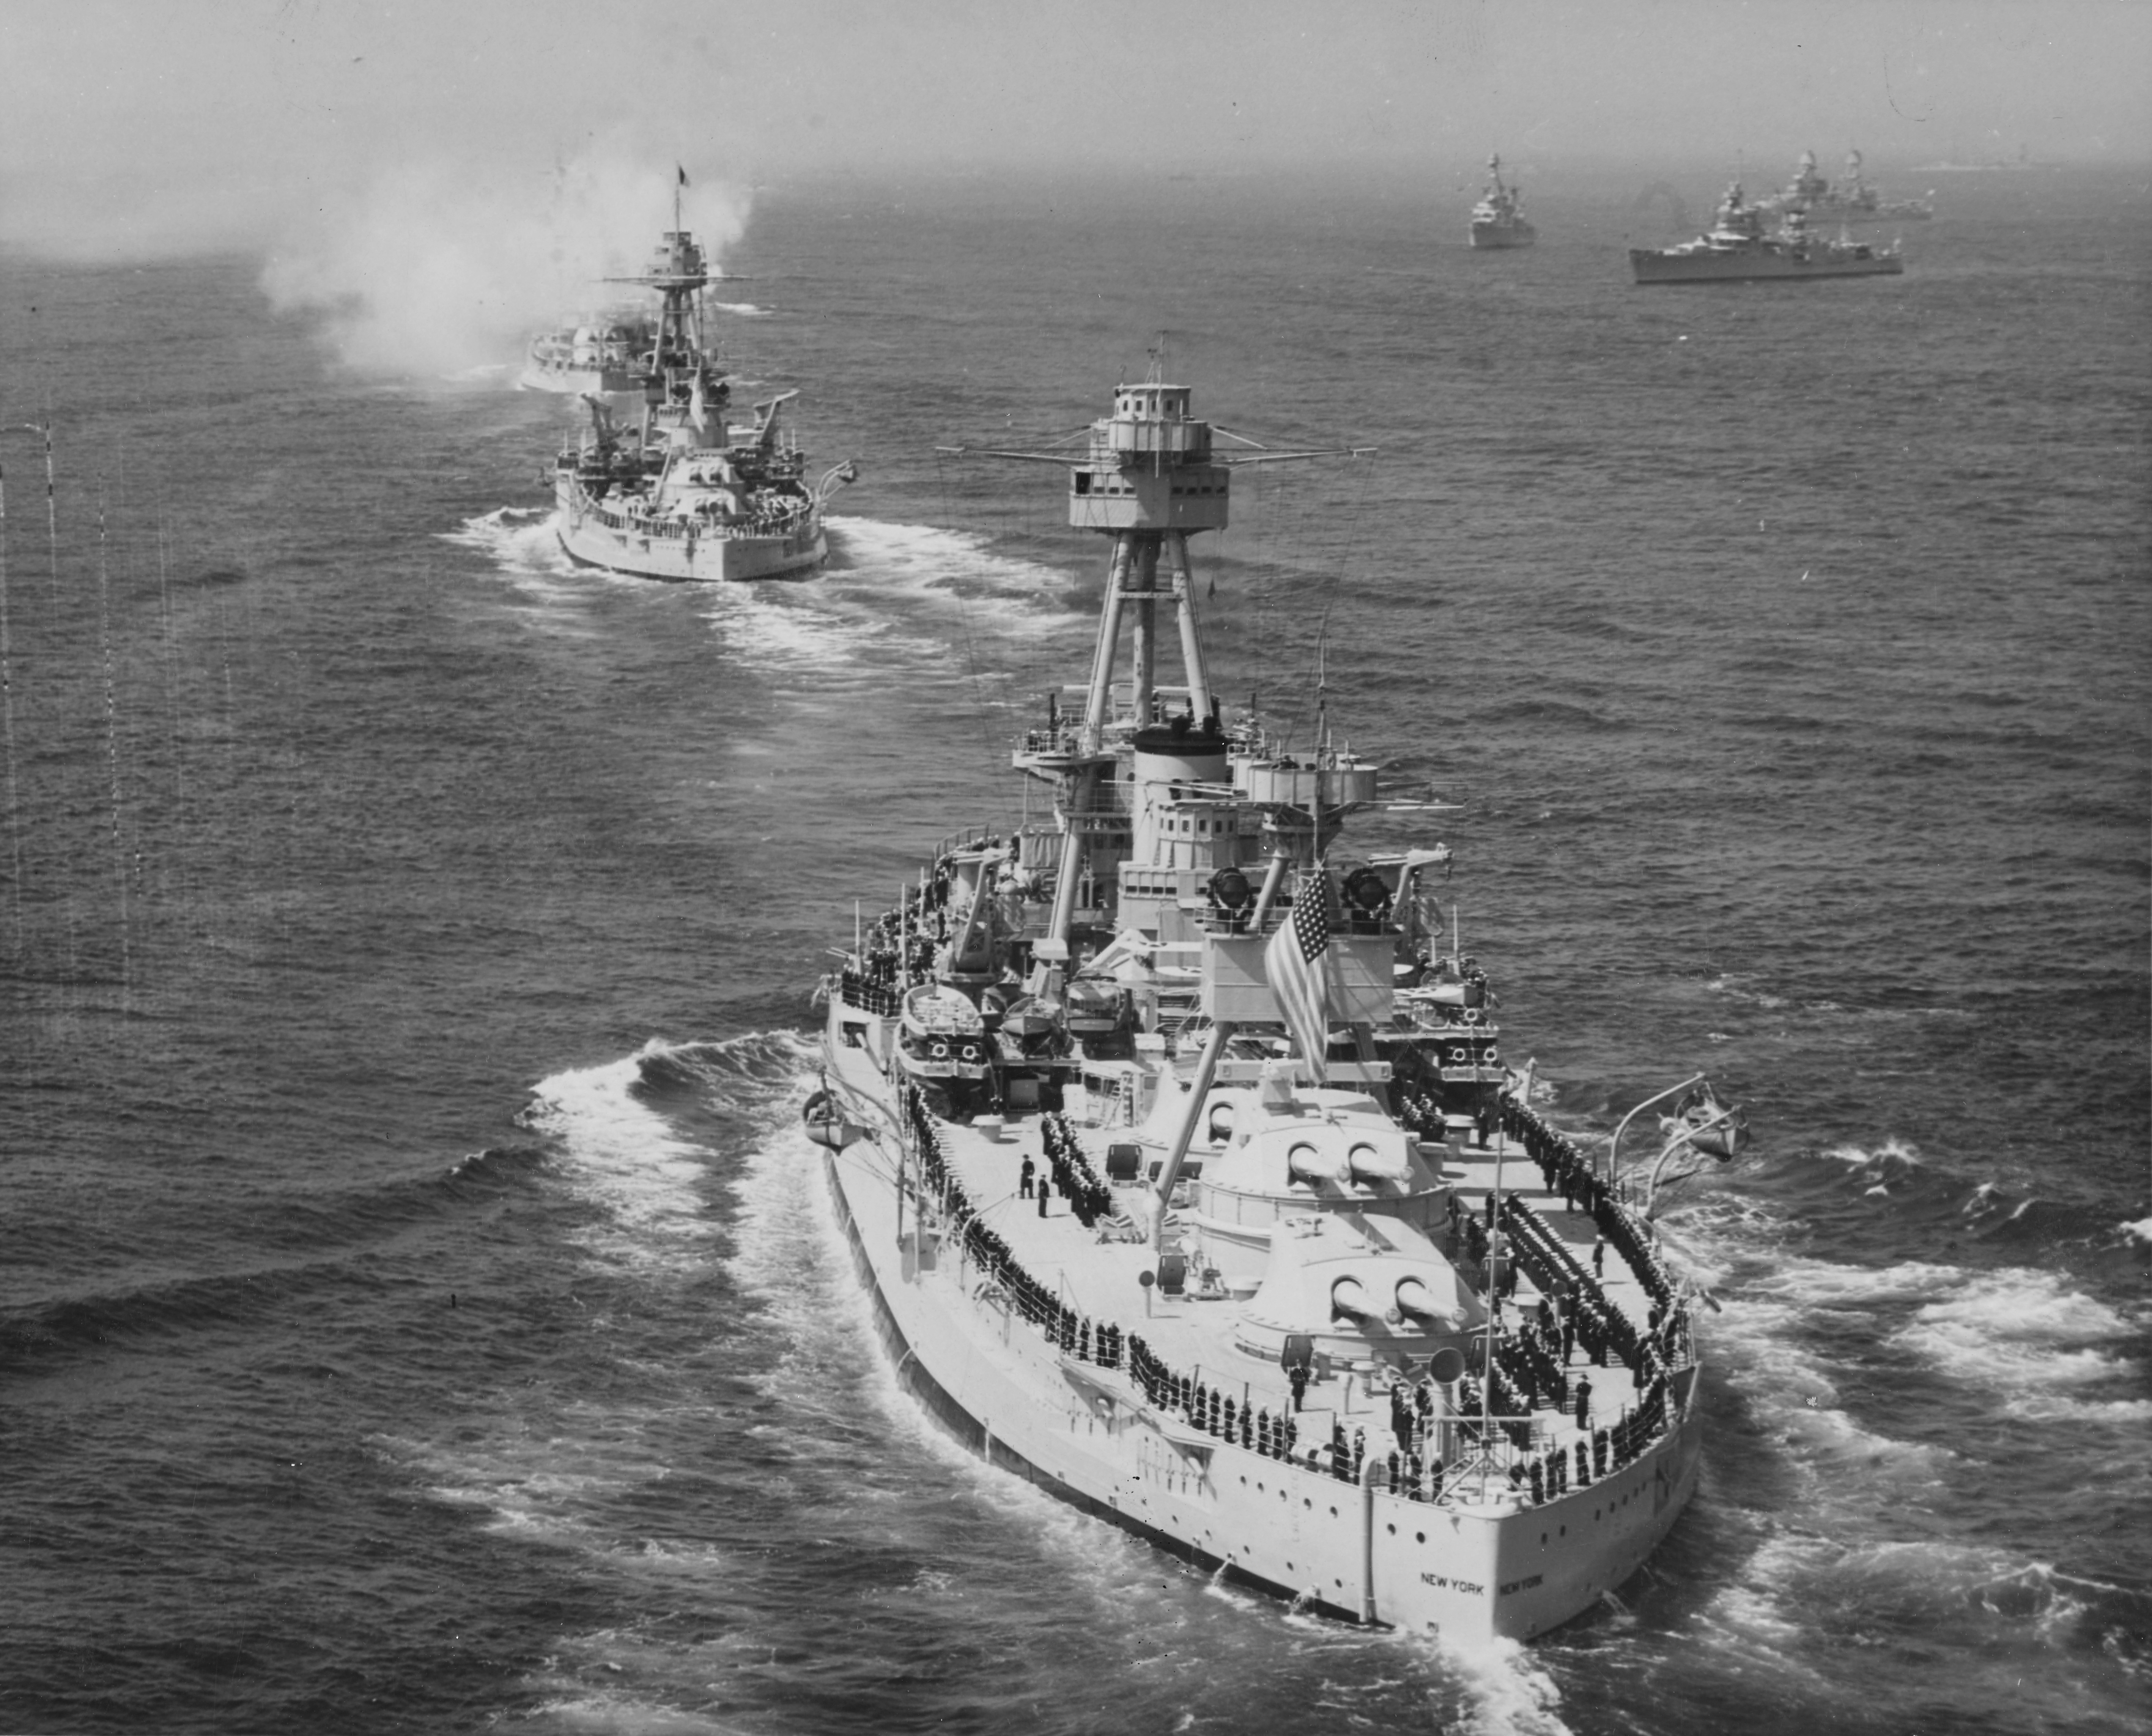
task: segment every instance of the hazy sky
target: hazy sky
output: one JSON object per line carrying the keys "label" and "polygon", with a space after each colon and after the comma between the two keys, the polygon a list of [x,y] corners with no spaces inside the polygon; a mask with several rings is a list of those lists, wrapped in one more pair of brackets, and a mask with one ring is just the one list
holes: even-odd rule
{"label": "hazy sky", "polygon": [[1158,163],[1183,168],[1363,161],[1468,173],[1491,146],[1538,166],[1584,159],[1779,164],[1812,145],[1830,165],[1855,143],[1878,165],[1912,165],[1950,155],[2115,160],[2152,158],[2152,4],[2144,0],[1093,0],[1045,5],[1029,0],[0,0],[0,241],[159,250],[200,242],[264,243],[310,213],[331,216],[385,177],[452,174],[471,184],[538,187],[595,145],[739,185],[827,169]]}
{"label": "hazy sky", "polygon": [[1703,200],[1737,161],[1774,181],[1809,147],[1830,171],[1856,145],[1880,175],[1936,160],[2152,160],[2152,0],[0,0],[0,248],[120,260],[234,247],[262,254],[262,286],[277,307],[316,309],[346,360],[362,367],[449,373],[513,351],[527,331],[604,295],[596,280],[638,267],[668,216],[678,163],[690,174],[684,218],[719,260],[749,218],[757,188],[830,173],[1195,170],[1388,172],[1462,187],[1492,148],[1542,190],[1569,165],[1686,176]]}

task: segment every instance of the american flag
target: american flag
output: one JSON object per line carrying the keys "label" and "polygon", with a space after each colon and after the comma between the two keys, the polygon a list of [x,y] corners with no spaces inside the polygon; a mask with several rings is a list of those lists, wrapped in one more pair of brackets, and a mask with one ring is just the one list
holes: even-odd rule
{"label": "american flag", "polygon": [[1316,1083],[1324,1080],[1328,1024],[1327,953],[1331,933],[1327,914],[1327,885],[1323,878],[1304,880],[1294,901],[1290,919],[1274,933],[1265,951],[1266,975],[1299,1052],[1308,1061]]}

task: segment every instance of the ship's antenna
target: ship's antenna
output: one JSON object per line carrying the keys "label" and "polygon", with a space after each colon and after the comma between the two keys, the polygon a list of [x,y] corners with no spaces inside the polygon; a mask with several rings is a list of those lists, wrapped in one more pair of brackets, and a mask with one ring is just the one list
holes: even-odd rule
{"label": "ship's antenna", "polygon": [[1329,748],[1327,717],[1327,620],[1318,630],[1317,652],[1316,713],[1315,747],[1319,763],[1327,757]]}

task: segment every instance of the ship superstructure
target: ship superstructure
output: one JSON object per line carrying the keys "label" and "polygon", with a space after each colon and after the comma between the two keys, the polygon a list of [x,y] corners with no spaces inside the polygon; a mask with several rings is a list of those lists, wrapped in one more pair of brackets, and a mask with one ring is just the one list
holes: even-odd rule
{"label": "ship superstructure", "polygon": [[1718,206],[1712,230],[1694,240],[1666,249],[1630,249],[1629,257],[1637,284],[1795,279],[1902,274],[1904,263],[1897,246],[1879,248],[1842,236],[1830,240],[1812,233],[1800,209],[1784,209],[1776,231],[1768,229],[1766,209],[1747,200],[1738,180],[1730,183]]}
{"label": "ship superstructure", "polygon": [[647,308],[616,306],[566,322],[532,338],[517,383],[519,388],[574,395],[625,393],[638,390],[657,333],[657,321]]}
{"label": "ship superstructure", "polygon": [[1820,173],[1813,151],[1802,152],[1794,177],[1784,190],[1759,202],[1759,208],[1767,213],[1799,212],[1807,218],[1850,224],[1867,221],[1929,221],[1934,215],[1932,193],[1925,200],[1886,201],[1865,180],[1860,151],[1849,150],[1844,177],[1835,185]]}
{"label": "ship superstructure", "polygon": [[560,542],[569,556],[581,563],[637,576],[672,580],[749,580],[801,576],[815,570],[828,556],[822,511],[830,494],[857,473],[849,460],[810,481],[808,462],[782,412],[797,393],[782,393],[754,405],[752,422],[728,424],[729,384],[705,343],[699,293],[709,279],[704,251],[678,222],[665,233],[651,268],[642,277],[620,280],[657,290],[660,302],[650,345],[634,374],[642,398],[639,417],[626,423],[600,393],[583,394],[589,424],[579,442],[561,453],[553,472]]}
{"label": "ship superstructure", "polygon": [[1190,390],[1155,375],[1121,387],[1076,451],[996,454],[1066,466],[1070,523],[1111,539],[1106,590],[1089,677],[1016,744],[1013,766],[1050,797],[1051,818],[952,838],[825,980],[824,1083],[807,1112],[882,1338],[903,1383],[987,1459],[1195,1562],[1348,1618],[1469,1637],[1537,1634],[1575,1615],[1633,1572],[1673,1522],[1693,1486],[1700,1428],[1688,1298],[1621,1189],[1530,1106],[1529,1081],[1502,1064],[1490,984],[1438,905],[1450,855],[1441,845],[1353,853],[1344,841],[1350,817],[1379,805],[1377,766],[1333,737],[1325,708],[1298,745],[1221,703],[1205,656],[1189,540],[1226,525],[1233,469],[1288,459],[1196,418]]}
{"label": "ship superstructure", "polygon": [[1520,189],[1503,181],[1499,155],[1491,155],[1488,161],[1489,182],[1470,214],[1469,241],[1474,250],[1515,249],[1531,246],[1536,240],[1535,228],[1520,213]]}

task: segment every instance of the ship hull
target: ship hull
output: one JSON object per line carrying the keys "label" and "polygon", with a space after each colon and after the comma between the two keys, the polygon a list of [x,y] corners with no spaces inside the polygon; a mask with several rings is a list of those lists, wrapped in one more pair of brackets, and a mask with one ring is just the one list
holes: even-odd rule
{"label": "ship hull", "polygon": [[1753,281],[1789,281],[1814,278],[1902,275],[1903,261],[1896,254],[1836,258],[1813,255],[1804,257],[1777,251],[1723,254],[1673,254],[1633,248],[1628,253],[1637,285]]}
{"label": "ship hull", "polygon": [[1521,223],[1511,226],[1483,225],[1474,223],[1470,228],[1470,246],[1476,251],[1528,249],[1536,242],[1535,231],[1530,224]]}
{"label": "ship hull", "polygon": [[785,535],[688,534],[669,527],[662,531],[607,511],[585,496],[571,482],[564,481],[557,490],[556,533],[564,552],[576,563],[636,576],[672,581],[750,581],[804,578],[825,563],[828,550],[819,507],[811,510],[796,529]]}
{"label": "ship hull", "polygon": [[[1344,1481],[1209,1436],[1196,1439],[1119,1393],[1120,1402],[1094,1403],[1114,1378],[1058,1358],[1025,1326],[981,1304],[970,1292],[956,1252],[905,1243],[893,1176],[901,1168],[887,1083],[874,1061],[876,1045],[848,1046],[835,1033],[840,1009],[833,1007],[825,1075],[844,1116],[865,1136],[823,1159],[827,1181],[884,1349],[900,1383],[956,1440],[995,1466],[1196,1566],[1339,1619],[1437,1634],[1468,1643],[1495,1637],[1529,1639],[1579,1615],[1638,1570],[1677,1518],[1695,1486],[1702,1426],[1690,1384],[1678,1422],[1629,1465],[1543,1505],[1429,1503]],[[969,1129],[948,1128],[951,1140],[977,1139]]]}
{"label": "ship hull", "polygon": [[551,367],[533,360],[527,362],[516,379],[517,389],[566,395],[620,395],[641,393],[640,378],[626,368],[609,369],[597,368]]}

